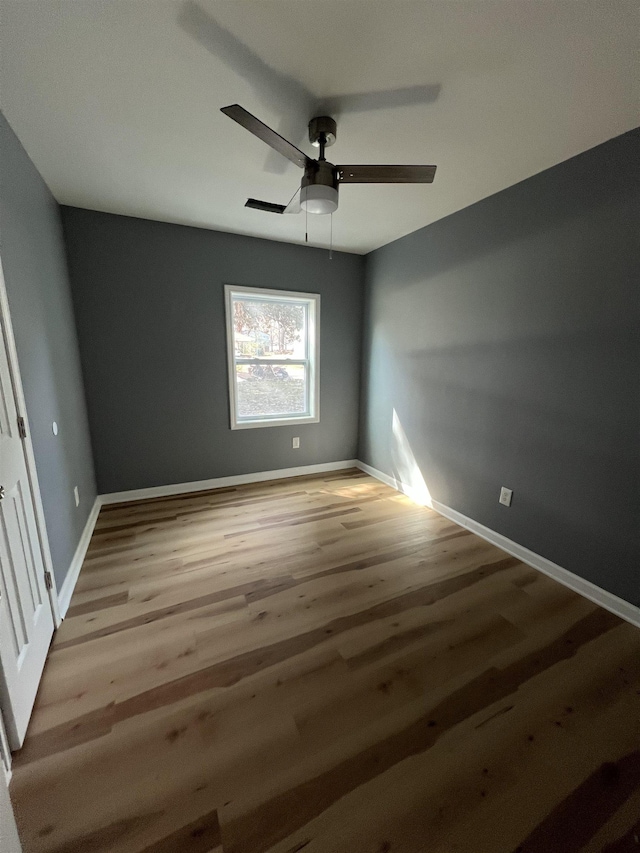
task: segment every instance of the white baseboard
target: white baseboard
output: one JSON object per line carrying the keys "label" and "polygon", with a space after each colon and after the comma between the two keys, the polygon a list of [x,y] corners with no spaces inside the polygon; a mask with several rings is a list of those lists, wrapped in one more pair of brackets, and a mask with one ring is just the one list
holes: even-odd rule
{"label": "white baseboard", "polygon": [[384,472],[358,460],[355,465],[366,473],[378,480],[404,494],[422,505],[432,506],[431,500],[425,502],[424,497],[418,499],[417,490],[399,480],[393,476],[385,474]]}
{"label": "white baseboard", "polygon": [[100,499],[103,505],[177,495],[187,493],[248,484],[272,480],[315,474],[357,467],[358,461],[353,459],[340,461],[238,475],[132,490],[101,495]]}
{"label": "white baseboard", "polygon": [[86,553],[102,503],[101,497],[97,495],[84,528],[69,568],[58,595],[58,604],[61,617],[64,618],[68,609],[71,599]]}
{"label": "white baseboard", "polygon": [[[588,581],[474,520],[451,508],[432,499],[427,505],[443,516],[472,532],[523,562],[549,576],[586,598],[640,628],[640,608]],[[416,500],[416,490],[395,478],[358,460],[356,464],[360,469],[411,498]],[[418,501],[424,505],[424,500]]]}

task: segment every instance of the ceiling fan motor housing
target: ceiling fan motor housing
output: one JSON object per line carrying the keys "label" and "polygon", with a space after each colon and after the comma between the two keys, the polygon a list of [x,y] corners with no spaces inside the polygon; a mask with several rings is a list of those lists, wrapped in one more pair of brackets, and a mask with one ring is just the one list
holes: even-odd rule
{"label": "ceiling fan motor housing", "polygon": [[307,167],[301,183],[300,200],[301,207],[309,213],[316,214],[327,214],[332,213],[338,208],[338,186],[336,169],[334,165],[326,161],[312,161]]}
{"label": "ceiling fan motor housing", "polygon": [[328,116],[314,117],[308,124],[309,135],[309,139],[312,145],[319,148],[322,135],[324,133],[324,144],[327,148],[336,142],[337,128],[336,121],[332,118]]}

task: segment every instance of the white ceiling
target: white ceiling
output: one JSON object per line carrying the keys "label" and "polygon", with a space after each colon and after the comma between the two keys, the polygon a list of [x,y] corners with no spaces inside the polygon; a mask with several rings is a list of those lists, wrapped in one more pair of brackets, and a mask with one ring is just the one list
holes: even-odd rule
{"label": "white ceiling", "polygon": [[[307,122],[323,104],[338,114],[338,140],[327,156],[337,163],[436,163],[439,168],[433,185],[341,186],[339,211],[333,217],[334,247],[353,252],[366,253],[634,127],[639,113],[640,5],[634,0],[504,0],[497,2],[338,0],[189,0],[0,0],[0,106],[56,197],[65,204],[300,243],[304,242],[305,216],[279,216],[243,208],[248,196],[286,204],[303,174],[218,111],[221,106],[238,102],[313,156],[318,155],[305,138]],[[324,246],[329,240],[329,217],[309,217],[310,242]]]}

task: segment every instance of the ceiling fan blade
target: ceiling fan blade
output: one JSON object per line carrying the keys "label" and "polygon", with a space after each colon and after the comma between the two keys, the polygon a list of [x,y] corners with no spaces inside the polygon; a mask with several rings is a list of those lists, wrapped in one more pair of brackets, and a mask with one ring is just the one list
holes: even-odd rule
{"label": "ceiling fan blade", "polygon": [[281,204],[272,203],[252,198],[248,198],[245,204],[245,207],[262,211],[282,214],[285,212],[286,206]]}
{"label": "ceiling fan blade", "polygon": [[268,202],[252,198],[247,199],[245,206],[253,209],[280,214],[296,214],[301,212],[300,195],[300,188],[298,188],[287,205]]}
{"label": "ceiling fan blade", "polygon": [[298,188],[289,202],[285,208],[283,212],[287,214],[295,214],[300,213],[302,209],[300,201],[300,188]]}
{"label": "ceiling fan blade", "polygon": [[336,170],[338,181],[342,183],[429,183],[433,182],[436,170],[436,165],[337,165]]}
{"label": "ceiling fan blade", "polygon": [[312,160],[295,146],[258,119],[239,105],[235,104],[220,109],[224,114],[231,118],[260,139],[276,151],[300,167],[304,169]]}

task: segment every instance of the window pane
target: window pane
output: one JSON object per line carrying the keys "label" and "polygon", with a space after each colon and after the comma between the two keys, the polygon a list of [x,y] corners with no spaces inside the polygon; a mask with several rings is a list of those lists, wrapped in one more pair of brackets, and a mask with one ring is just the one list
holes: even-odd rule
{"label": "window pane", "polygon": [[233,296],[234,352],[236,356],[280,357],[307,358],[307,303],[292,301],[281,301]]}
{"label": "window pane", "polygon": [[275,360],[270,365],[236,365],[238,419],[253,419],[257,417],[304,416],[309,414],[308,399],[308,374],[307,367],[303,365],[290,365]]}

